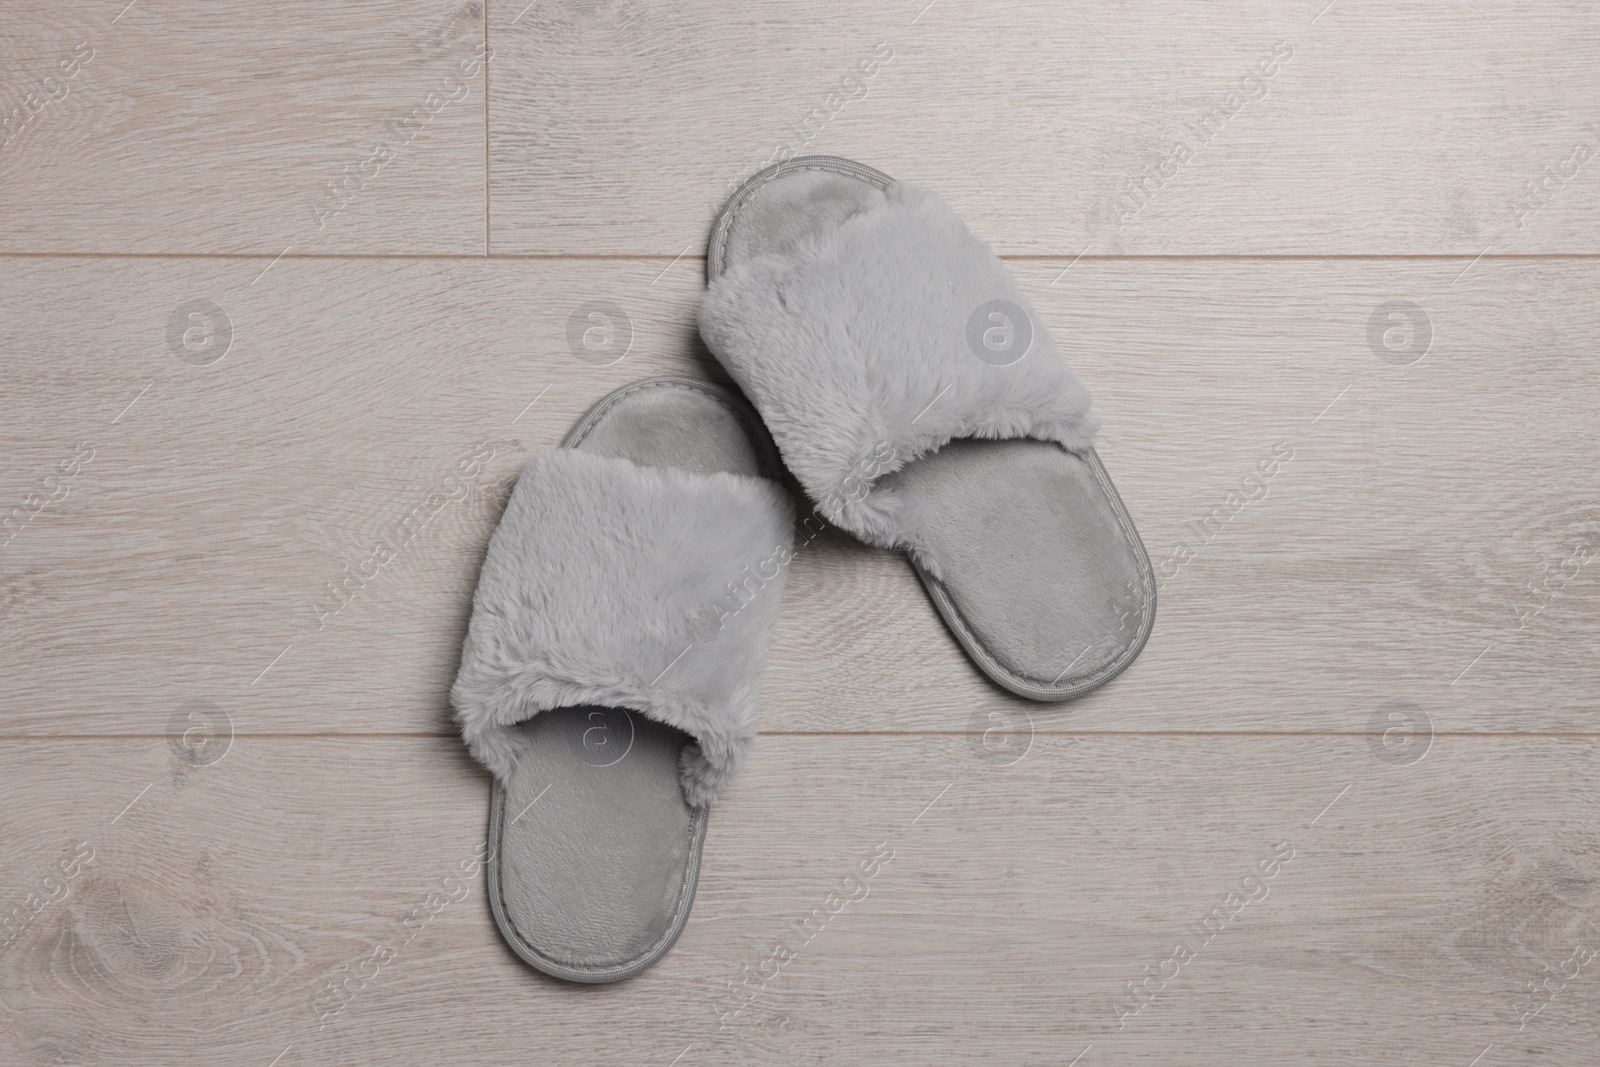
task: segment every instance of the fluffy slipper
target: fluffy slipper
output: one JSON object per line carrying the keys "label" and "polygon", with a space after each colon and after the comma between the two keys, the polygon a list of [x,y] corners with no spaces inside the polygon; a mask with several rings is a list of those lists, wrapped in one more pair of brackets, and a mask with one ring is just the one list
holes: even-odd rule
{"label": "fluffy slipper", "polygon": [[682,378],[655,378],[631,384],[599,401],[558,448],[544,450],[521,474],[486,551],[452,699],[467,747],[493,773],[487,878],[491,909],[506,940],[523,961],[550,975],[579,982],[612,982],[644,971],[668,951],[684,927],[693,901],[710,806],[740,767],[755,736],[757,690],[792,548],[792,505],[779,483],[779,460],[750,406],[720,386]]}
{"label": "fluffy slipper", "polygon": [[707,344],[757,406],[787,465],[827,519],[872,544],[905,551],[947,624],[979,668],[1012,692],[1038,700],[1066,700],[1100,686],[1124,670],[1140,652],[1154,622],[1156,585],[1144,547],[1092,444],[1096,428],[1087,394],[1003,263],[933,194],[847,159],[802,157],[764,170],[743,185],[717,219],[708,250],[708,283],[699,323]]}

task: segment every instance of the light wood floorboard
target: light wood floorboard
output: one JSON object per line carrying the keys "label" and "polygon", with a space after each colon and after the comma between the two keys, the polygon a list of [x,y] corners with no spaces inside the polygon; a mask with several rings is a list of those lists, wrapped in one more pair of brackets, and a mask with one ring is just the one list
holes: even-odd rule
{"label": "light wood floorboard", "polygon": [[[677,948],[654,970],[619,986],[580,989],[533,976],[497,938],[478,877],[457,881],[484,838],[486,780],[450,739],[236,739],[221,761],[199,768],[178,761],[163,740],[3,742],[16,767],[0,784],[7,898],[38,890],[61,861],[78,856],[64,899],[46,905],[0,957],[7,1062],[258,1063],[391,1064],[685,1062],[1066,1063],[1092,1045],[1084,1064],[1184,1059],[1221,1063],[1468,1062],[1491,1044],[1497,1064],[1582,1063],[1597,1037],[1593,950],[1598,950],[1592,740],[1441,738],[1409,766],[1380,760],[1364,738],[1037,738],[1019,763],[989,763],[966,738],[767,737],[714,817],[696,909]],[[842,909],[795,933],[864,856],[893,855]],[[767,982],[752,977],[783,937],[798,955]],[[1524,991],[1565,969],[1552,997]],[[1236,890],[1257,899],[1209,919]],[[1143,1007],[1126,990],[1154,972]],[[1184,938],[1194,958],[1166,963]]]}
{"label": "light wood floorboard", "polygon": [[[1412,5],[1360,0],[1129,5],[1115,2],[962,4],[941,0],[883,0],[828,8],[787,0],[727,6],[704,0],[664,4],[493,4],[490,14],[497,61],[489,110],[495,246],[568,253],[701,250],[714,212],[741,178],[788,154],[841,154],[933,188],[1003,254],[1368,254],[1600,251],[1600,163],[1568,160],[1577,143],[1600,155],[1600,20],[1583,0],[1533,5],[1497,0]],[[1507,207],[1547,167],[1561,167],[1536,212]],[[1151,166],[1146,197],[1120,201]],[[1210,135],[1194,131],[1216,107],[1236,108],[1211,122]]]}
{"label": "light wood floorboard", "polygon": [[[1531,6],[1507,0],[996,4],[459,0],[221,5],[194,0],[26,1],[0,13],[0,530],[0,1064],[809,1064],[1592,1064],[1600,942],[1596,701],[1600,272],[1600,16],[1578,0]],[[482,552],[518,470],[609,390],[650,374],[723,376],[694,332],[707,227],[729,190],[778,147],[854,157],[936,189],[1003,256],[1094,396],[1105,427],[1099,448],[1162,576],[1157,626],[1138,663],[1110,686],[1065,706],[1034,705],[992,687],[963,658],[903,560],[827,532],[795,559],[761,695],[762,738],[714,817],[697,901],[682,941],[655,969],[616,987],[570,987],[528,971],[499,939],[473,859],[486,831],[488,781],[454,736],[447,700]],[[805,938],[794,930],[880,845],[894,854],[867,892]],[[1192,125],[1277,46],[1277,69],[1202,148]],[[572,348],[570,317],[594,299],[623,309],[616,347],[600,356]],[[1294,854],[1213,937],[1196,931],[1278,847]],[[1127,184],[1189,137],[1197,150],[1128,211]],[[800,951],[774,978],[758,978],[779,937]],[[210,742],[185,761],[174,738],[192,726]]]}

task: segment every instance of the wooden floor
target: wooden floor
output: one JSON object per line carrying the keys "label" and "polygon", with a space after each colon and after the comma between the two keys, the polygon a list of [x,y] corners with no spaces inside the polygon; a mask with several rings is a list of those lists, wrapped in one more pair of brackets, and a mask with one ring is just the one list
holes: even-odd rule
{"label": "wooden floor", "polygon": [[[0,667],[0,1063],[275,1066],[360,1064],[1317,1064],[1592,1065],[1600,1035],[1600,419],[1600,12],[1586,0],[1313,0],[1133,5],[1110,0],[711,2],[31,0],[0,9]],[[693,918],[661,965],[614,988],[569,987],[523,967],[494,930],[479,863],[489,784],[452,732],[447,702],[478,564],[514,474],[609,389],[650,374],[720,374],[693,331],[710,219],[732,187],[779,152],[844,154],[936,189],[1006,258],[1095,397],[1106,426],[1101,452],[1162,575],[1159,616],[1144,655],[1114,684],[1067,706],[1034,705],[995,689],[962,658],[903,561],[830,534],[796,560],[762,694],[762,738],[714,817]],[[874,851],[893,859],[774,976],[771,947]],[[573,346],[568,322],[590,300],[621,308],[610,350]],[[471,455],[487,461],[465,486],[451,473]]]}

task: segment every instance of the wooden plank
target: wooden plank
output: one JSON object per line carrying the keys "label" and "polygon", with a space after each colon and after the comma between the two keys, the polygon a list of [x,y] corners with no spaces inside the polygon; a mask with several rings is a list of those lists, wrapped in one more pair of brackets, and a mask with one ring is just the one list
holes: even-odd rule
{"label": "wooden plank", "polygon": [[1103,0],[1066,5],[1035,0],[998,6],[883,0],[823,12],[794,0],[768,0],[731,10],[704,0],[659,5],[493,5],[490,14],[496,62],[489,125],[495,247],[572,254],[701,252],[714,214],[741,177],[793,154],[842,154],[934,188],[996,249],[1011,254],[1457,254],[1598,251],[1600,124],[1596,10],[1578,0],[1538,6],[1491,0],[1459,5],[1394,5],[1363,0],[1134,6]]}
{"label": "wooden plank", "polygon": [[[1101,450],[1164,578],[1154,637],[1131,671],[1101,692],[1063,706],[1029,704],[989,686],[954,647],[903,561],[831,534],[805,547],[794,565],[764,686],[762,721],[768,731],[959,731],[992,711],[1027,714],[1038,730],[1362,731],[1381,705],[1400,698],[1423,707],[1437,731],[1591,731],[1600,607],[1591,555],[1600,550],[1595,478],[1597,372],[1581,353],[1596,324],[1593,260],[1483,261],[1468,271],[1441,261],[1077,262],[1020,263],[1019,278],[1097,398],[1106,429]],[[211,699],[255,732],[449,732],[447,696],[480,558],[513,474],[608,390],[652,373],[716,373],[692,329],[700,282],[690,265],[653,262],[324,260],[286,258],[260,278],[261,260],[151,259],[132,266],[110,259],[22,259],[0,308],[11,386],[0,400],[1,494],[12,523],[0,553],[0,637],[9,671],[0,729],[7,735],[149,733],[187,699]],[[1432,336],[1425,357],[1404,366],[1378,358],[1368,334],[1375,312],[1395,299],[1414,301]],[[624,308],[631,345],[610,366],[569,345],[569,318],[592,299]],[[207,366],[168,335],[175,314],[199,298],[227,315],[232,349]],[[95,451],[70,479],[57,471],[85,444]],[[1287,450],[1292,456],[1261,480],[1261,461]]]}
{"label": "wooden plank", "polygon": [[280,0],[244,10],[185,0],[125,5],[81,2],[9,4],[0,25],[0,183],[27,196],[8,196],[0,206],[0,250],[127,255],[142,253],[418,253],[481,254],[485,250],[483,4],[412,0],[397,4],[370,0],[333,7],[308,0]]}
{"label": "wooden plank", "polygon": [[[591,1062],[1071,1062],[1172,1062],[1180,1057],[1246,1065],[1294,1062],[1468,1062],[1492,1044],[1497,1064],[1584,1064],[1596,1039],[1597,866],[1584,829],[1596,818],[1593,739],[1443,738],[1411,765],[1379,759],[1364,738],[1041,737],[1011,766],[985,761],[967,738],[766,737],[714,817],[696,908],[681,941],[658,967],[618,987],[571,987],[531,973],[499,942],[472,862],[485,829],[486,780],[450,739],[267,739],[239,736],[219,761],[200,767],[178,761],[164,740],[0,742],[5,908],[42,900],[0,953],[1,1047],[8,1062],[312,1063]],[[887,856],[872,879],[844,882],[865,856]],[[780,939],[796,958],[765,966]],[[1152,974],[1140,1001],[1127,990]]]}

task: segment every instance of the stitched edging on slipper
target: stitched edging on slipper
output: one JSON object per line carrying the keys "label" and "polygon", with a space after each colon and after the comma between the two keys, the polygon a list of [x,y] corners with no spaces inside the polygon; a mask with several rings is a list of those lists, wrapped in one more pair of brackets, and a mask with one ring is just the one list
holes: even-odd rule
{"label": "stitched edging on slipper", "polygon": [[940,581],[926,571],[913,559],[907,557],[955,637],[970,657],[999,685],[1018,695],[1044,702],[1065,701],[1090,692],[1113,680],[1130,666],[1142,651],[1153,629],[1156,607],[1153,569],[1144,546],[1118,493],[1095,451],[1091,448],[1085,455],[1100,487],[1106,495],[1125,538],[1140,564],[1142,592],[1139,623],[1132,642],[1116,660],[1090,675],[1075,676],[1063,687],[1060,678],[1048,683],[1019,674],[999,663],[977,639],[976,635]]}
{"label": "stitched edging on slipper", "polygon": [[709,807],[692,809],[687,863],[674,905],[674,920],[660,941],[635,958],[606,968],[592,969],[546,956],[525,939],[512,922],[504,907],[498,858],[504,823],[506,789],[496,778],[493,785],[489,837],[491,853],[487,869],[487,886],[491,912],[506,942],[523,962],[557,978],[587,984],[609,983],[633,977],[650,968],[671,950],[685,927],[692,909],[689,905],[696,893],[709,817]]}
{"label": "stitched edging on slipper", "polygon": [[[983,645],[940,581],[925,570],[910,553],[904,553],[958,643],[991,680],[1017,695],[1044,702],[1064,701],[1091,692],[1116,678],[1140,655],[1153,629],[1156,608],[1155,575],[1146,549],[1121,498],[1093,447],[1083,453],[1137,562],[1140,573],[1140,612],[1134,639],[1115,660],[1091,674],[1072,677],[1062,686],[1060,677],[1050,682],[1021,675],[1002,665]],[[893,185],[896,180],[878,169],[841,157],[812,154],[771,165],[748,178],[730,198],[714,222],[707,250],[707,279],[714,282],[726,270],[725,255],[727,239],[741,209],[763,186],[787,173],[802,170],[829,172],[862,180],[881,190]]]}
{"label": "stitched edging on slipper", "polygon": [[[671,950],[686,926],[697,888],[710,812],[709,806],[692,807],[687,830],[687,863],[674,902],[674,919],[659,941],[634,958],[607,967],[591,968],[548,956],[527,940],[513,923],[504,905],[499,858],[505,823],[506,788],[497,776],[492,783],[488,839],[491,852],[486,874],[487,892],[491,913],[508,946],[525,963],[556,978],[586,984],[603,984],[632,978],[653,966]],[[712,381],[681,376],[656,376],[614,390],[586,412],[563,439],[560,448],[576,447],[583,442],[615,404],[638,392],[658,388],[690,389],[718,402],[737,419],[757,453],[758,476],[781,482],[784,470],[776,448],[759,416],[737,392]]]}

